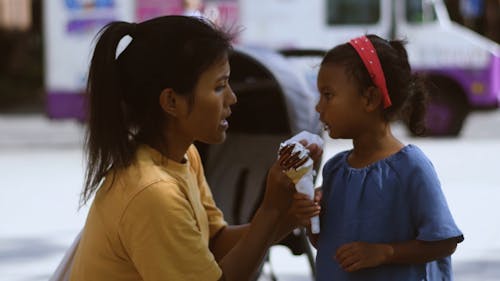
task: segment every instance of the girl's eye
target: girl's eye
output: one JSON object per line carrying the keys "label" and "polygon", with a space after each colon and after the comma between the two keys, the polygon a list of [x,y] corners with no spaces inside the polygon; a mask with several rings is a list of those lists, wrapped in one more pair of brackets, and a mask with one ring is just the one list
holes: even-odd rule
{"label": "girl's eye", "polygon": [[325,92],[321,94],[327,99],[330,99],[333,95],[333,94],[329,92]]}

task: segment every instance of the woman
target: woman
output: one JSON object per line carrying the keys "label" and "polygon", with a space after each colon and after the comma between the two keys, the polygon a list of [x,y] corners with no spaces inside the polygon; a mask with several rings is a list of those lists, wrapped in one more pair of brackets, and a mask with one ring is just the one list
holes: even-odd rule
{"label": "woman", "polygon": [[[199,141],[210,144],[220,143],[224,141],[232,106],[237,100],[228,83],[230,72],[227,56],[231,50],[231,37],[202,19],[180,16],[165,16],[138,24],[115,21],[104,28],[96,45],[90,67],[88,86],[90,117],[86,143],[88,162],[85,187],[82,193],[82,204],[95,194],[72,268],[70,280],[245,280],[252,277],[269,247],[296,226],[289,209],[293,191],[288,180],[281,171],[301,164],[302,160],[286,150],[270,169],[264,199],[250,224],[241,226],[227,226],[220,211],[216,206],[204,176],[200,158],[192,142]],[[120,55],[115,53],[118,43],[127,34],[133,39]],[[319,207],[311,201],[301,211],[313,216],[319,214]],[[314,155],[321,152],[317,147],[310,147]]]}

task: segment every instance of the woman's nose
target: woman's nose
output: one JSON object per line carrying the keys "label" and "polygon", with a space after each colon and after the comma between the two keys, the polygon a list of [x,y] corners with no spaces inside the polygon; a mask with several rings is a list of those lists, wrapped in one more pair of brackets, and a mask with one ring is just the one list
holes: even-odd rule
{"label": "woman's nose", "polygon": [[227,97],[226,102],[229,106],[233,105],[237,102],[237,98],[231,87],[229,85],[228,93]]}

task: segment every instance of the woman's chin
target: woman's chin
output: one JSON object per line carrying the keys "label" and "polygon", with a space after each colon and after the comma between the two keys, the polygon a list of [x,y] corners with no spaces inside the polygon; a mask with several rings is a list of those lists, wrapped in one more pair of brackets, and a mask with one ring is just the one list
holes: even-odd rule
{"label": "woman's chin", "polygon": [[198,141],[200,141],[207,144],[222,144],[226,139],[227,135],[225,131],[221,132],[220,131],[218,135],[215,135],[205,139],[201,139]]}

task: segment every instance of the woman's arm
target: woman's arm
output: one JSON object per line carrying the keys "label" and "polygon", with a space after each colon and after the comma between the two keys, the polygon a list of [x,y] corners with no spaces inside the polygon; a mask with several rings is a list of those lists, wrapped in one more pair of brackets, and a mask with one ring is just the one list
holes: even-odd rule
{"label": "woman's arm", "polygon": [[294,190],[290,186],[290,180],[281,172],[282,168],[277,161],[271,168],[267,178],[265,194],[264,199],[249,225],[238,226],[225,229],[211,240],[211,249],[214,254],[219,260],[219,265],[223,272],[223,280],[246,280],[250,278],[254,275],[270,246],[274,243],[276,230],[276,225],[278,225],[280,218],[289,208]]}
{"label": "woman's arm", "polygon": [[[298,227],[306,227],[310,225],[310,218],[319,214],[321,208],[311,200],[305,194],[295,193],[294,196],[294,204],[287,214],[281,216],[273,234],[273,244],[279,243],[283,239],[294,229]],[[250,224],[243,224],[245,225],[228,226],[220,230],[210,241],[210,248],[216,259],[218,261],[227,254],[248,231],[250,227]]]}
{"label": "woman's arm", "polygon": [[399,243],[380,244],[361,242],[355,242],[343,245],[336,252],[335,258],[344,270],[350,272],[365,268],[374,267],[384,264],[417,264],[424,263],[451,255],[455,251],[457,243],[457,238],[452,238],[444,240],[428,242],[428,241],[413,240]]}
{"label": "woman's arm", "polygon": [[[261,263],[270,246],[272,245],[286,234],[293,229],[290,223],[284,219],[290,207],[295,190],[290,180],[282,171],[302,164],[304,160],[299,159],[297,154],[292,154],[290,149],[286,149],[281,151],[279,160],[273,164],[268,174],[264,199],[249,225],[231,227],[223,229],[211,242],[211,249],[219,263],[223,273],[221,280],[245,280],[253,276]],[[312,149],[316,155],[321,152],[320,148],[314,146]]]}
{"label": "woman's arm", "polygon": [[219,262],[237,243],[248,231],[250,227],[250,224],[240,225],[228,226],[221,229],[210,241],[210,249],[212,253],[213,253],[215,257],[217,262]]}
{"label": "woman's arm", "polygon": [[[311,218],[320,214],[321,207],[318,202],[310,199],[308,195],[297,192],[293,195],[294,199],[292,205],[290,209],[287,214],[281,219],[279,225],[276,226],[275,243],[279,242],[287,236],[293,230],[298,227],[303,227],[307,228],[309,234],[310,232],[311,222]],[[309,235],[311,240],[312,235]]]}
{"label": "woman's arm", "polygon": [[259,208],[247,229],[243,229],[241,238],[236,243],[234,247],[230,248],[231,242],[231,238],[236,237],[235,232],[231,233],[227,236],[225,241],[222,236],[217,244],[221,247],[215,251],[220,252],[224,249],[229,250],[225,256],[218,262],[223,272],[224,280],[230,281],[233,280],[246,280],[255,274],[268,249],[273,243],[273,234],[280,215],[279,211],[271,209]]}

